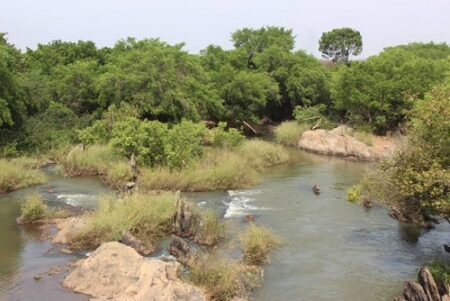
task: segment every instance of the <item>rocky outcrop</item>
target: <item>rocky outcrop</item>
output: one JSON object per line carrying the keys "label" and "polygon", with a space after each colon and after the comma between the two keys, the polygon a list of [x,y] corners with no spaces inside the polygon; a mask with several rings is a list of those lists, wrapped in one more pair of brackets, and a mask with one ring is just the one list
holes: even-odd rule
{"label": "rocky outcrop", "polygon": [[440,293],[437,285],[430,271],[427,267],[423,267],[420,271],[418,275],[418,282],[406,281],[404,289],[402,296],[394,299],[394,301],[442,301],[449,300],[448,292],[442,295]]}
{"label": "rocky outcrop", "polygon": [[340,126],[330,131],[321,129],[315,130],[305,131],[302,135],[297,147],[307,151],[322,154],[349,158],[366,161],[375,161],[392,156],[398,148],[398,144],[392,139],[385,137],[373,137],[373,145],[370,146],[358,140],[351,135],[352,129],[345,126]]}
{"label": "rocky outcrop", "polygon": [[180,192],[178,190],[176,193],[177,204],[176,205],[176,213],[174,219],[173,225],[174,231],[177,236],[184,237],[191,237],[196,233],[198,225],[198,221],[193,206],[189,203],[184,201],[180,196]]}
{"label": "rocky outcrop", "polygon": [[141,256],[132,248],[117,242],[109,242],[101,245],[91,256],[76,263],[75,268],[65,279],[63,285],[76,292],[91,295],[91,300],[142,301],[146,300],[161,301],[207,301],[206,296],[201,289],[183,282],[179,279],[181,265],[177,262],[167,262],[156,259],[148,259]]}

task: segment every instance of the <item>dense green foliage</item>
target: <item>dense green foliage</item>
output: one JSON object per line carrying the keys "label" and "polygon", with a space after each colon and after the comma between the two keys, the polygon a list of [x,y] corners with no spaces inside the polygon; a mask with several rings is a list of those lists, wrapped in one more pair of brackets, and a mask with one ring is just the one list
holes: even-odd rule
{"label": "dense green foliage", "polygon": [[339,29],[334,29],[331,31],[323,33],[319,42],[319,49],[323,54],[324,58],[331,58],[333,62],[338,63],[343,63],[348,64],[350,55],[359,55],[362,51],[362,37],[359,31],[349,28],[341,28]]}
{"label": "dense green foliage", "polygon": [[408,144],[393,159],[382,164],[377,172],[370,176],[361,183],[362,195],[366,194],[370,197],[396,205],[402,211],[406,218],[412,221],[427,221],[433,216],[446,219],[450,218],[450,98],[450,79],[444,83],[437,86],[421,100],[417,100],[414,107],[408,138]]}
{"label": "dense green foliage", "polygon": [[[265,120],[281,121],[295,117],[299,120],[306,114],[319,112],[322,120],[318,127],[330,127],[328,120],[349,122],[359,126],[368,126],[380,133],[398,129],[407,119],[411,106],[410,96],[421,97],[437,83],[441,82],[449,68],[449,47],[445,44],[412,44],[387,49],[379,55],[348,66],[328,67],[312,56],[294,49],[296,40],[292,30],[280,27],[265,27],[258,29],[245,28],[232,33],[233,49],[227,50],[211,45],[197,55],[186,52],[182,44],[170,45],[157,39],[136,40],[132,38],[120,41],[113,47],[99,48],[91,41],[68,42],[56,41],[22,52],[7,42],[6,35],[0,35],[0,155],[15,156],[22,153],[47,153],[75,143],[96,144],[112,143],[117,151],[128,157],[132,152],[147,164],[154,165],[162,161],[176,168],[188,163],[187,156],[198,155],[195,145],[188,146],[181,139],[170,137],[169,133],[180,134],[180,129],[175,125],[182,122],[194,136],[194,125],[187,121],[208,120],[227,123],[229,127],[240,127],[243,122],[260,123]],[[166,142],[150,141],[144,136],[141,143],[151,148],[164,148],[164,156],[146,154],[132,141],[124,139],[128,134],[135,139],[147,131],[168,135]],[[336,35],[337,44],[352,49],[356,54],[361,37],[348,44],[347,35]],[[232,145],[240,143],[239,135],[231,129],[224,131]],[[223,136],[215,135],[212,144],[224,146]],[[149,120],[142,124],[137,120]],[[177,154],[182,148],[185,154]],[[345,54],[347,49],[338,53]]]}
{"label": "dense green foliage", "polygon": [[424,94],[431,89],[433,85],[442,81],[450,69],[450,47],[446,45],[424,44],[412,44],[410,45],[387,49],[378,56],[372,57],[365,61],[355,62],[350,66],[342,66],[334,72],[331,88],[331,94],[336,109],[341,110],[347,120],[356,125],[368,125],[380,133],[395,129],[406,121],[407,113],[412,107],[411,98],[423,98]]}

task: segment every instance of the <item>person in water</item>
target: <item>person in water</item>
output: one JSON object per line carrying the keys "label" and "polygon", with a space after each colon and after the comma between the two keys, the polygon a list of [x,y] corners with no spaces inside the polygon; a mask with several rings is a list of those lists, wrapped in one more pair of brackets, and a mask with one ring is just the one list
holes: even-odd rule
{"label": "person in water", "polygon": [[314,193],[318,195],[319,193],[320,195],[320,188],[315,184],[312,189],[313,189]]}

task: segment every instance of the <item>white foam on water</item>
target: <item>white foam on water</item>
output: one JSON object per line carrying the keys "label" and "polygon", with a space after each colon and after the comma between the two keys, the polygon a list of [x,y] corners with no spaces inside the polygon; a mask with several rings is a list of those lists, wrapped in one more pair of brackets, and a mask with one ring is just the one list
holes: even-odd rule
{"label": "white foam on water", "polygon": [[252,211],[261,209],[251,203],[255,201],[255,199],[248,196],[255,195],[261,192],[257,190],[250,190],[248,191],[227,191],[231,198],[231,201],[227,202],[222,202],[228,207],[225,213],[224,218],[228,218],[245,215]]}
{"label": "white foam on water", "polygon": [[207,204],[207,202],[206,201],[202,201],[198,203],[199,206],[203,206]]}
{"label": "white foam on water", "polygon": [[66,204],[74,206],[77,206],[84,203],[85,201],[89,201],[93,199],[93,197],[92,195],[82,194],[60,194],[56,196],[58,200],[59,199],[62,199]]}

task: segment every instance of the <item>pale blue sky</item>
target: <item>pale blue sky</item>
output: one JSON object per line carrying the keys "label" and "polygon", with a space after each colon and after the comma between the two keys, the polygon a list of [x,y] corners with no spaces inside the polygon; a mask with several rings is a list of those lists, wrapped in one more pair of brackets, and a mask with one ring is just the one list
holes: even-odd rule
{"label": "pale blue sky", "polygon": [[81,39],[94,41],[100,46],[111,46],[119,39],[131,36],[139,38],[159,38],[170,43],[186,42],[186,49],[192,52],[197,52],[210,44],[216,44],[227,48],[231,48],[230,33],[244,27],[260,27],[266,25],[284,26],[293,29],[297,37],[296,47],[319,56],[317,49],[321,33],[337,27],[351,27],[360,30],[363,36],[364,47],[363,58],[377,53],[385,47],[417,41],[427,42],[432,41],[450,43],[450,0],[313,0],[279,0],[275,1],[259,0],[168,0],[162,1],[124,0],[0,0],[0,32],[8,32],[10,41],[22,49],[29,47],[33,48],[39,43],[46,43],[55,39],[75,41]]}

